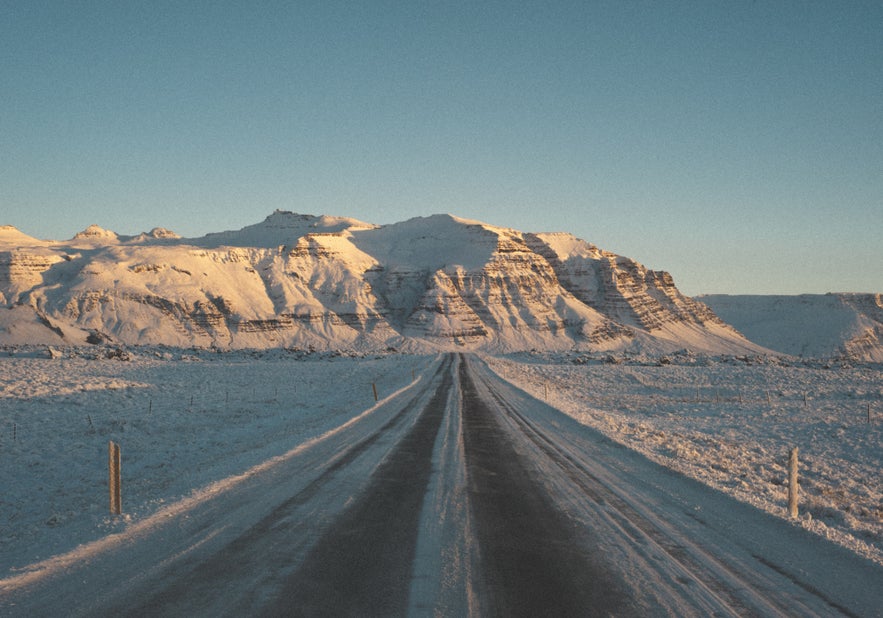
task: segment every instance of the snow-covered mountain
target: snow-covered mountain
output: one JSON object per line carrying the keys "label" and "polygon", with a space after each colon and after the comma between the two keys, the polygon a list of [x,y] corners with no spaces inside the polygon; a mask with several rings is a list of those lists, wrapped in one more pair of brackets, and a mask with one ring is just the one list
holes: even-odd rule
{"label": "snow-covered mountain", "polygon": [[663,352],[681,348],[718,353],[762,352],[702,304],[679,293],[669,273],[649,270],[631,259],[607,252],[565,233],[529,234],[442,214],[381,227],[347,218],[303,215],[278,210],[259,224],[187,240],[161,228],[133,237],[121,236],[93,225],[68,241],[41,241],[8,226],[0,228],[0,304],[0,343],[77,343],[90,341],[230,348],[295,347],[416,350],[461,348],[500,351],[542,349],[622,350]]}
{"label": "snow-covered mountain", "polygon": [[829,358],[840,357],[870,362],[883,362],[883,295],[870,293],[781,296],[704,295],[698,299],[709,306],[723,319],[732,324],[753,341],[773,350],[796,356]]}

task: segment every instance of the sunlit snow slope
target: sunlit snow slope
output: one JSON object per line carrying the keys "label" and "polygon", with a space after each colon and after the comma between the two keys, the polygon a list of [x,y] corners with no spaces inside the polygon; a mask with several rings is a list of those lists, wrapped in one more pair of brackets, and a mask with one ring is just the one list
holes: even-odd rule
{"label": "sunlit snow slope", "polygon": [[868,362],[883,362],[883,294],[827,294],[822,295],[774,296],[748,296],[710,295],[698,297],[725,320],[753,341],[771,349],[790,355],[810,357],[842,357]]}
{"label": "sunlit snow slope", "polygon": [[761,351],[703,305],[679,293],[669,273],[649,270],[631,259],[604,251],[569,234],[529,234],[442,214],[381,227],[342,217],[313,216],[277,211],[260,224],[186,240],[163,228],[129,238],[92,225],[69,241],[42,241],[30,237],[9,226],[0,227],[0,304],[0,344],[111,342],[228,348],[295,347],[416,350],[461,348],[500,351],[546,349],[621,350],[661,352],[685,348],[703,352],[738,353]]}

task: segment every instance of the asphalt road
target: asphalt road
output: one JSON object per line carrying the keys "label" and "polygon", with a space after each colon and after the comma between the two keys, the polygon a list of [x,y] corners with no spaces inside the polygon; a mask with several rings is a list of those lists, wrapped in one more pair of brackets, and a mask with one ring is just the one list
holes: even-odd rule
{"label": "asphalt road", "polygon": [[375,470],[365,490],[322,536],[296,571],[285,583],[277,600],[265,610],[268,615],[387,616],[405,615],[408,607],[412,565],[416,549],[421,510],[433,467],[433,447],[448,408],[449,394],[456,380],[462,393],[462,431],[469,502],[474,516],[474,587],[482,614],[502,616],[579,616],[590,610],[595,615],[638,615],[623,584],[612,577],[593,545],[591,532],[581,528],[556,506],[544,488],[542,479],[535,476],[511,444],[492,402],[485,402],[476,389],[464,362],[454,363],[450,356],[443,366],[435,392],[411,428]]}
{"label": "asphalt road", "polygon": [[453,378],[450,357],[441,367],[434,394],[409,430],[374,471],[365,490],[329,528],[312,549],[297,570],[284,584],[278,597],[266,611],[268,615],[400,616],[407,611],[411,571],[416,549],[420,514],[432,470],[433,445],[440,428]]}
{"label": "asphalt road", "polygon": [[476,519],[476,536],[480,559],[477,581],[483,605],[491,615],[510,616],[578,616],[590,611],[595,615],[638,615],[637,609],[631,606],[627,587],[610,573],[590,529],[581,526],[558,507],[548,494],[543,481],[513,445],[495,402],[485,401],[477,390],[465,364],[461,364],[459,373],[463,394],[463,434],[470,501]]}

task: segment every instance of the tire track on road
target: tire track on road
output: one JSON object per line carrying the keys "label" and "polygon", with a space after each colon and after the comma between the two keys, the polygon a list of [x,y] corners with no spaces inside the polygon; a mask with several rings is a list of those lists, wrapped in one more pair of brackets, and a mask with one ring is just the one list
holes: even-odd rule
{"label": "tire track on road", "polygon": [[[311,544],[326,528],[319,521],[306,519],[303,507],[331,488],[340,492],[338,476],[373,448],[389,433],[397,431],[412,416],[416,403],[428,397],[422,389],[379,427],[337,447],[332,457],[322,461],[319,473],[300,489],[271,509],[259,520],[209,556],[182,556],[148,578],[123,598],[111,603],[105,612],[130,615],[175,616],[209,608],[224,615],[236,615],[253,611],[273,598],[299,555],[308,551]],[[224,581],[233,587],[242,582],[251,582],[247,593],[235,599],[227,599],[218,588]],[[443,364],[435,370],[433,380],[438,381],[446,370]],[[214,522],[207,521],[204,527],[209,528]]]}
{"label": "tire track on road", "polygon": [[545,454],[584,494],[597,504],[608,506],[607,514],[618,526],[625,536],[638,543],[643,541],[642,535],[651,540],[672,559],[683,567],[684,571],[703,583],[720,601],[721,605],[729,608],[738,616],[758,616],[756,610],[748,607],[738,594],[712,574],[686,551],[681,542],[670,538],[640,514],[618,495],[607,487],[570,454],[506,401],[491,385],[485,384],[502,411],[512,420],[523,434],[540,452]]}
{"label": "tire track on road", "polygon": [[463,392],[463,427],[469,496],[476,522],[478,540],[480,573],[477,585],[483,594],[482,613],[500,616],[520,616],[637,615],[624,585],[612,576],[585,530],[581,529],[556,506],[531,468],[513,446],[500,422],[499,413],[481,399],[464,361],[460,366],[459,378]]}
{"label": "tire track on road", "polygon": [[407,612],[411,573],[417,542],[420,512],[432,470],[433,446],[441,426],[449,391],[452,385],[451,357],[447,357],[440,370],[441,380],[435,393],[411,429],[376,469],[368,486],[330,527],[307,555],[306,559],[284,585],[284,591],[264,615],[306,616],[323,615],[346,616],[400,616]]}
{"label": "tire track on road", "polygon": [[[709,553],[696,544],[649,519],[598,477],[566,447],[552,438],[538,424],[524,415],[490,383],[485,382],[486,387],[500,409],[513,421],[520,431],[539,451],[543,453],[588,497],[596,503],[608,505],[607,514],[622,531],[625,536],[640,544],[649,541],[661,550],[695,582],[705,587],[719,602],[722,607],[739,616],[790,615],[795,612],[807,615],[818,614],[799,599],[774,594],[747,576],[745,564],[737,567]],[[853,616],[851,612],[816,590],[811,590],[795,579],[795,584],[805,589],[836,613]],[[775,565],[765,565],[775,570]],[[765,564],[759,557],[753,557]]]}

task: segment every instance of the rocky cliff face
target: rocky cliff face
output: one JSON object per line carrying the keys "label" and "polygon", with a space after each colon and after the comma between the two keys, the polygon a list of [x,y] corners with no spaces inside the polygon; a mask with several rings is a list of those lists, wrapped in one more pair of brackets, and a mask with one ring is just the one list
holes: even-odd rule
{"label": "rocky cliff face", "polygon": [[0,300],[7,305],[29,306],[49,320],[106,339],[127,343],[240,347],[294,346],[418,349],[470,348],[502,351],[537,348],[619,349],[636,345],[716,351],[758,350],[700,303],[681,295],[669,274],[648,270],[632,260],[606,252],[566,234],[527,234],[443,215],[379,227],[348,219],[309,216],[277,211],[261,224],[195,239],[181,239],[167,230],[126,238],[93,226],[70,241],[23,246],[20,237],[13,251],[0,234]]}
{"label": "rocky cliff face", "polygon": [[861,316],[851,334],[841,345],[842,354],[847,358],[866,360],[883,363],[883,294],[841,294],[840,298],[843,303],[851,307]]}
{"label": "rocky cliff face", "polygon": [[56,263],[63,260],[62,256],[35,248],[33,249],[20,249],[0,251],[0,303],[11,305],[17,301],[19,294],[42,283],[42,275]]}
{"label": "rocky cliff face", "polygon": [[651,331],[673,322],[725,325],[707,306],[683,295],[678,291],[670,274],[666,272],[649,270],[632,259],[603,251],[568,234],[527,234],[526,240],[530,248],[547,259],[564,287],[583,303],[604,313],[618,322]]}

